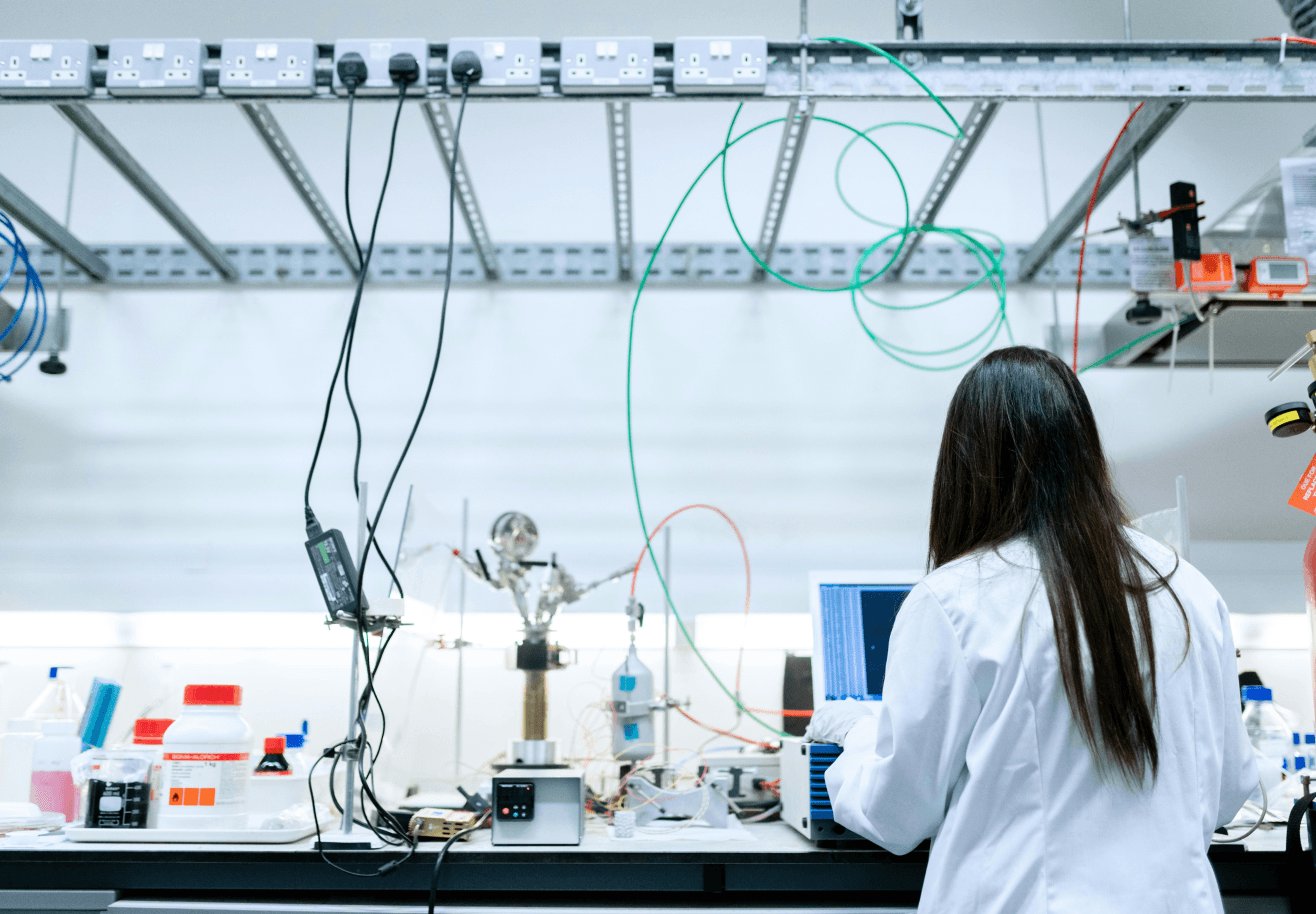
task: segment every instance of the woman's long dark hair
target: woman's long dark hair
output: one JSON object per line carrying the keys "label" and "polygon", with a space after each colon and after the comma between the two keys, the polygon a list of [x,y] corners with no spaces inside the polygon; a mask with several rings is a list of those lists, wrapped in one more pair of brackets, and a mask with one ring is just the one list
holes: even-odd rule
{"label": "woman's long dark hair", "polygon": [[[993,351],[963,378],[950,404],[935,474],[930,525],[929,564],[933,568],[1023,536],[1035,547],[1051,609],[1063,685],[1077,726],[1102,769],[1112,767],[1128,784],[1141,785],[1157,774],[1155,655],[1148,594],[1170,584],[1134,547],[1126,534],[1124,509],[1113,488],[1092,410],[1077,377],[1057,356],[1039,349],[1019,346]],[[1083,646],[1090,658],[1091,680],[1084,675]]]}

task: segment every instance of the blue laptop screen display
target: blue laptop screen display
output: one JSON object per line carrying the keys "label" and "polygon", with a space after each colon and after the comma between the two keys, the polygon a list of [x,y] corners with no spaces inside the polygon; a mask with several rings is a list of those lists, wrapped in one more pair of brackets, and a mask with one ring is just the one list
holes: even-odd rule
{"label": "blue laptop screen display", "polygon": [[897,612],[913,585],[856,585],[820,584],[820,606],[822,637],[821,651],[824,660],[825,700],[843,699],[876,700],[882,697],[890,636]]}

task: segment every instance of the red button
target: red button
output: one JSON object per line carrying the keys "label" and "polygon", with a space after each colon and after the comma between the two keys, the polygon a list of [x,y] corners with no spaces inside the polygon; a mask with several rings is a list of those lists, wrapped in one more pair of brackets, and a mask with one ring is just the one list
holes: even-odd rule
{"label": "red button", "polygon": [[508,815],[510,811],[509,808],[503,808],[502,810],[502,814],[504,815]]}

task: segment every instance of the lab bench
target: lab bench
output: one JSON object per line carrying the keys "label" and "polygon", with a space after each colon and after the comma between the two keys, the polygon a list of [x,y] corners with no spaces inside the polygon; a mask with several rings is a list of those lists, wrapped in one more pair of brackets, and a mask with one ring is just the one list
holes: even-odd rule
{"label": "lab bench", "polygon": [[[463,906],[514,908],[615,908],[894,909],[912,909],[916,904],[928,856],[924,849],[899,857],[872,846],[820,849],[780,822],[746,826],[755,841],[610,840],[599,822],[591,822],[582,845],[569,847],[493,847],[487,829],[454,846],[443,865],[438,902],[444,913]],[[248,914],[265,911],[362,911],[361,905],[424,907],[439,842],[424,842],[412,859],[385,877],[359,879],[326,866],[309,839],[285,845],[80,844],[69,842],[16,846],[0,840],[0,912],[40,911],[44,914],[92,914],[110,909],[112,914]],[[1283,829],[1252,836],[1246,848],[1212,848],[1211,857],[1222,891],[1243,905],[1227,903],[1227,910],[1287,910],[1262,901],[1284,893]],[[346,868],[374,869],[398,851],[333,852],[330,858]]]}

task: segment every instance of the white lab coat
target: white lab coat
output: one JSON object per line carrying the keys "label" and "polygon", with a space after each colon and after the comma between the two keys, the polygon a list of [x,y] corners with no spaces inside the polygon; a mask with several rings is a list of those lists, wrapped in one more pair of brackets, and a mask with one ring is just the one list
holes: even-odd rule
{"label": "white lab coat", "polygon": [[[1149,597],[1157,661],[1159,776],[1151,788],[1139,792],[1102,777],[1073,720],[1061,680],[1049,606],[1032,546],[1019,539],[996,551],[967,557],[935,570],[913,589],[899,611],[891,637],[883,700],[875,715],[856,724],[825,778],[837,821],[896,854],[906,854],[927,838],[933,838],[919,912],[984,914],[1222,912],[1219,892],[1207,854],[1212,831],[1231,820],[1258,782],[1253,755],[1241,722],[1235,654],[1226,607],[1214,587],[1194,568],[1182,560],[1171,581],[1191,624],[1191,645],[1185,658],[1183,620],[1164,590]],[[1175,564],[1172,551],[1132,530],[1135,546],[1166,575]]]}

